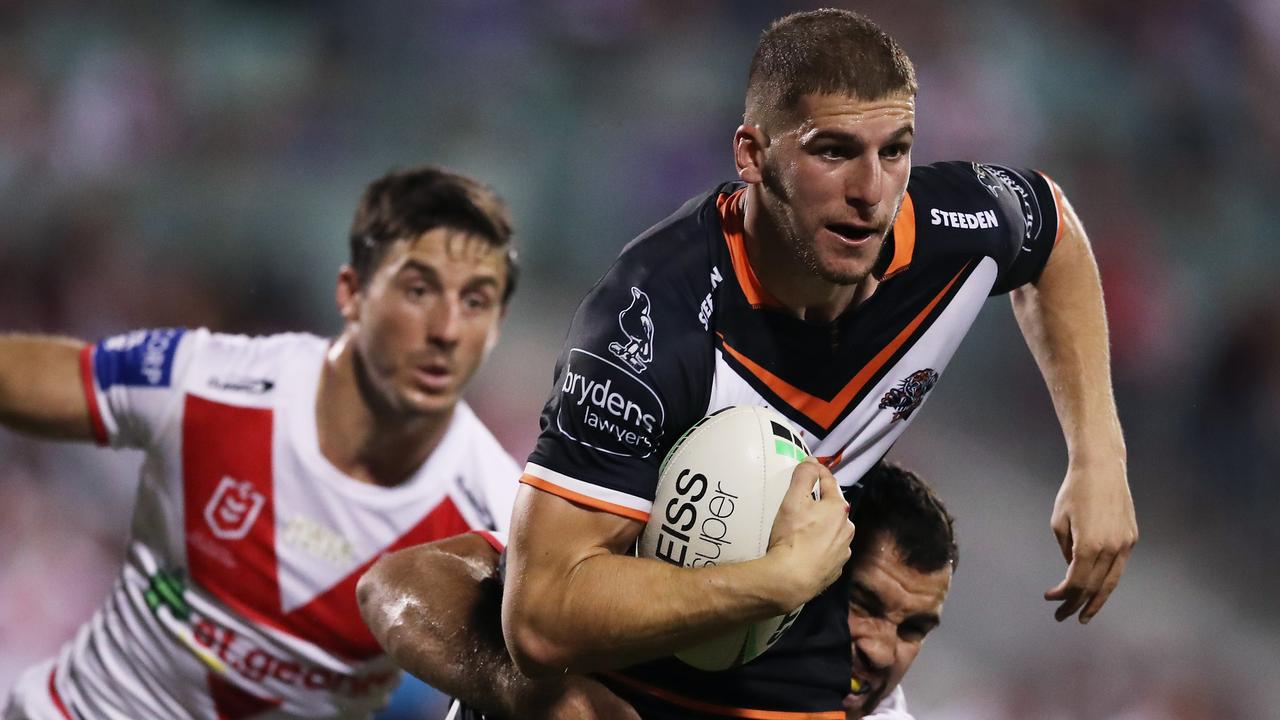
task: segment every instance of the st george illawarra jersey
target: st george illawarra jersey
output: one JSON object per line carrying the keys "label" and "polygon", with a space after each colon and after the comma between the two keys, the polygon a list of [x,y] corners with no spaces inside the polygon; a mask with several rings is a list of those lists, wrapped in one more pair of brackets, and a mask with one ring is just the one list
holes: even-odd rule
{"label": "st george illawarra jersey", "polygon": [[[362,483],[343,474],[320,454],[314,405],[328,341],[302,333],[252,338],[179,330],[150,330],[109,338],[83,350],[82,373],[98,442],[144,449],[145,458],[125,564],[103,607],[60,652],[48,676],[34,679],[53,703],[29,701],[28,716],[43,718],[36,706],[57,708],[56,717],[122,719],[361,718],[384,705],[400,674],[361,621],[354,592],[357,579],[381,554],[477,528],[507,528],[520,469],[465,404],[459,404],[440,443],[408,481],[391,489]],[[39,698],[32,688],[17,688],[14,697]]]}
{"label": "st george illawarra jersey", "polygon": [[[555,390],[541,417],[542,432],[521,481],[580,504],[641,521],[665,509],[652,507],[661,460],[675,440],[704,415],[732,405],[767,405],[784,415],[845,488],[850,488],[882,457],[915,417],[988,296],[1009,291],[1038,277],[1059,235],[1059,190],[1037,172],[966,162],[948,162],[912,168],[906,197],[875,271],[881,282],[871,297],[830,323],[813,325],[781,311],[750,267],[744,245],[741,183],[730,183],[694,200],[629,244],[578,308],[555,374]],[[703,673],[670,658],[604,676],[607,683],[636,704],[645,718],[746,716],[764,718],[843,717],[842,702],[848,691],[851,663],[844,588],[834,586],[806,605],[799,619],[770,651],[737,670]]]}

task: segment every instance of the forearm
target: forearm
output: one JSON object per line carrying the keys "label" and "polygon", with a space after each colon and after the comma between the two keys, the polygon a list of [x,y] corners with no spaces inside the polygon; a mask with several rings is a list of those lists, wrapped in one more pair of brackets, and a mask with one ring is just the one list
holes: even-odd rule
{"label": "forearm", "polygon": [[773,573],[764,572],[764,564],[775,561],[771,557],[739,564],[686,569],[655,560],[603,553],[583,560],[557,582],[550,576],[520,576],[514,552],[509,559],[512,569],[503,610],[507,642],[523,671],[532,674],[594,671],[621,667],[667,655],[731,629],[790,611],[774,599],[786,593],[769,585]]}
{"label": "forearm", "polygon": [[1081,223],[1069,204],[1064,199],[1062,236],[1041,276],[1035,283],[1016,290],[1012,296],[1015,315],[1048,387],[1072,460],[1081,460],[1099,455],[1124,458],[1124,444],[1112,390],[1108,334],[1099,273]]}
{"label": "forearm", "polygon": [[506,649],[499,624],[501,588],[494,571],[498,554],[476,535],[467,535],[430,545],[414,547],[383,557],[361,578],[357,591],[361,612],[375,638],[398,665],[429,684],[494,717],[515,717],[522,700],[541,691],[537,684],[519,673]]}
{"label": "forearm", "polygon": [[0,423],[16,431],[48,438],[87,440],[93,438],[87,405],[80,379],[79,356],[83,343],[74,339],[21,335],[0,335]]}

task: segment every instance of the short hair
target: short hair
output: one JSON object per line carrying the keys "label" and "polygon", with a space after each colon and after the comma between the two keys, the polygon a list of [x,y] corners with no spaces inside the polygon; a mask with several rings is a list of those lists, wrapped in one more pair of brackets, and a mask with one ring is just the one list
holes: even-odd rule
{"label": "short hair", "polygon": [[506,303],[514,291],[518,270],[508,209],[500,197],[488,186],[463,175],[435,166],[425,165],[391,172],[367,185],[359,203],[349,234],[350,262],[362,286],[367,282],[391,246],[396,242],[413,240],[437,228],[445,228],[482,238],[494,248],[506,251],[506,282],[502,302]]}
{"label": "short hair", "polygon": [[958,561],[958,547],[955,540],[953,519],[940,499],[931,488],[913,473],[889,462],[881,460],[861,480],[861,492],[855,497],[851,497],[851,519],[856,528],[851,547],[854,561],[868,550],[870,545],[884,532],[895,542],[899,556],[906,565],[920,572],[931,573],[949,566],[953,569]]}
{"label": "short hair", "polygon": [[899,92],[915,97],[918,87],[913,63],[896,41],[866,17],[853,11],[829,8],[791,14],[777,20],[762,34],[751,63],[747,86],[745,120],[757,124],[769,123],[794,110],[802,96],[810,94],[845,94],[864,101],[877,100]]}

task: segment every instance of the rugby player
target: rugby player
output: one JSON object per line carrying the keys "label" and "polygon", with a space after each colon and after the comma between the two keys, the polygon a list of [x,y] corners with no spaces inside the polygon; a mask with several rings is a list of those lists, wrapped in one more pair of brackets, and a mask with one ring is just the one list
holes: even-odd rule
{"label": "rugby player", "polygon": [[[500,625],[502,535],[495,533],[471,533],[390,554],[380,559],[357,585],[362,613],[379,642],[402,667],[435,686],[475,700],[455,710],[455,719],[528,717],[529,701],[542,693],[552,693],[565,717],[610,719],[637,717],[634,710],[593,681],[579,676],[534,681],[518,673],[503,644]],[[851,690],[844,700],[845,717],[881,720],[910,720],[900,684],[929,634],[938,624],[958,556],[951,516],[935,493],[912,473],[881,460],[860,483],[866,488],[851,510],[851,520],[858,529],[841,584],[845,592],[853,669]],[[468,663],[457,663],[458,649],[440,635],[441,628],[469,628]],[[431,588],[411,581],[431,577]]]}
{"label": "rugby player", "polygon": [[54,658],[23,673],[8,702],[4,719],[123,718],[365,718],[385,703],[400,674],[360,620],[354,592],[359,576],[383,553],[477,528],[504,529],[509,521],[519,468],[460,398],[465,386],[494,344],[517,277],[507,209],[490,189],[466,177],[428,166],[389,174],[366,187],[350,232],[351,261],[338,272],[336,299],[345,326],[335,339],[293,333],[254,338],[183,329],[142,330],[90,343],[52,336],[0,337],[0,423],[37,436],[143,449],[145,456],[125,564],[105,603]]}
{"label": "rugby player", "polygon": [[[833,583],[843,565],[852,531],[835,483],[852,488],[913,421],[989,294],[1013,293],[1015,314],[1048,386],[1068,448],[1068,467],[1050,518],[1067,566],[1063,580],[1045,594],[1060,621],[1076,613],[1084,623],[1097,613],[1117,584],[1137,535],[1122,436],[1111,389],[1107,333],[1098,273],[1083,226],[1059,187],[1039,172],[968,162],[911,167],[917,85],[911,61],[893,39],[856,12],[823,10],[785,16],[762,35],[749,72],[744,119],[732,138],[739,178],[691,201],[629,244],[576,311],[555,375],[557,385],[542,415],[542,432],[524,470],[512,522],[503,605],[503,632],[515,664],[530,677],[592,671],[647,718],[689,717],[693,705],[709,716],[842,718],[851,667],[844,598]],[[628,554],[651,511],[660,460],[683,431],[717,408],[751,403],[768,405],[790,418],[835,478],[802,462],[775,521],[768,552],[758,561],[688,569]],[[719,673],[697,672],[670,657],[679,647],[802,605],[803,614],[769,652],[742,667]],[[824,499],[812,503],[806,491],[821,478]]]}

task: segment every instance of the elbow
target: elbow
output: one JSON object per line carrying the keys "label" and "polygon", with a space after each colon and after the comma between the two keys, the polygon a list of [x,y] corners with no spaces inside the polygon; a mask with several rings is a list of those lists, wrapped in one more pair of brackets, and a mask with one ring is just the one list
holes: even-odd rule
{"label": "elbow", "polygon": [[362,619],[380,645],[387,650],[388,611],[386,607],[387,591],[387,580],[389,556],[382,556],[358,580],[356,588],[356,600]]}
{"label": "elbow", "polygon": [[571,650],[547,635],[529,627],[504,627],[504,635],[508,651],[517,669],[524,675],[533,679],[544,679],[562,676],[572,663],[573,657]]}
{"label": "elbow", "polygon": [[522,602],[517,593],[508,593],[503,600],[502,632],[508,652],[519,671],[527,677],[538,679],[561,676],[578,664],[577,648],[571,645],[573,634],[553,632],[561,626],[552,618],[538,613],[539,609],[527,602]]}

